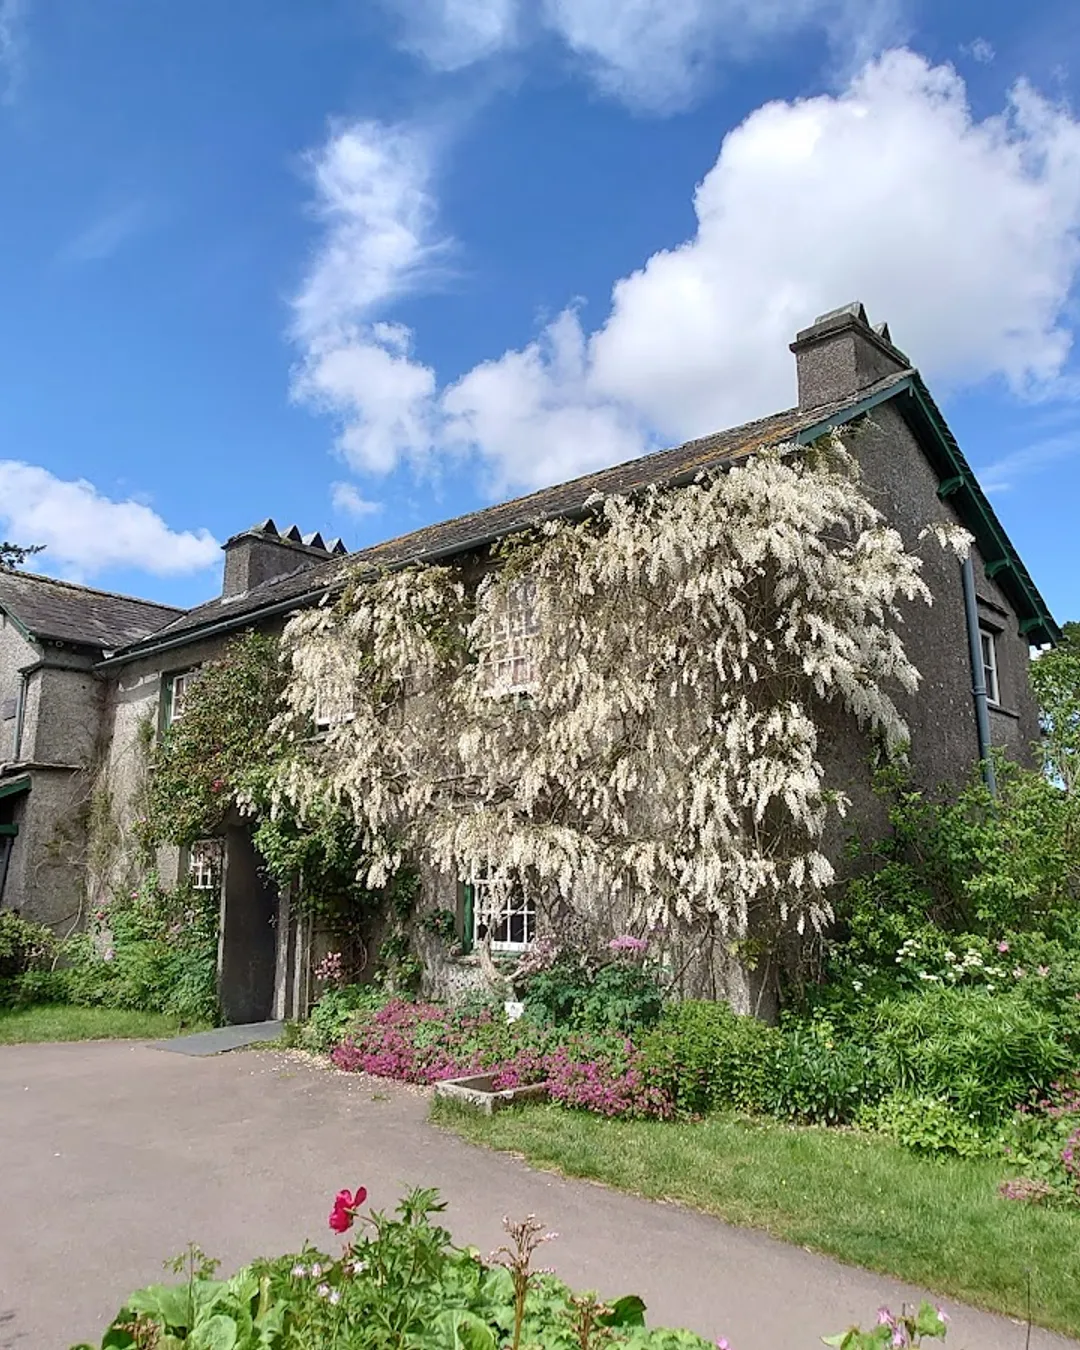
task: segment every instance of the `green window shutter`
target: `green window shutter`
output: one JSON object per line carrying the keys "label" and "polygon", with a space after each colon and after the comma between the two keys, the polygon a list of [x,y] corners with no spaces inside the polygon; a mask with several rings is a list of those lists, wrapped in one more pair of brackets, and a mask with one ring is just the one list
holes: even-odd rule
{"label": "green window shutter", "polygon": [[464,888],[462,950],[467,956],[473,949],[474,918],[475,912],[475,896],[473,883],[465,882]]}

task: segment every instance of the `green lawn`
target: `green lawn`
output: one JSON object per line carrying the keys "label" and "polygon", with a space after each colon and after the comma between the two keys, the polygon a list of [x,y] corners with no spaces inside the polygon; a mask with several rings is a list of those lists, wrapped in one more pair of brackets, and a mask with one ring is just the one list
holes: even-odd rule
{"label": "green lawn", "polygon": [[1003,1173],[997,1163],[922,1159],[888,1141],[849,1131],[786,1127],[774,1122],[715,1117],[696,1123],[620,1122],[546,1105],[501,1112],[488,1119],[439,1101],[433,1107],[433,1119],[477,1143],[520,1154],[534,1165],[600,1181],[651,1198],[684,1202],[733,1223],[765,1229],[776,1237],[926,1286],[937,1293],[1023,1318],[1027,1311],[1029,1271],[1033,1320],[1080,1337],[1080,1212],[1043,1209],[999,1199],[995,1188]]}
{"label": "green lawn", "polygon": [[[0,1044],[107,1039],[160,1039],[179,1034],[181,1028],[177,1019],[156,1013],[63,1005],[45,1005],[16,1010],[0,1010]],[[182,1028],[185,1032],[201,1030],[201,1025]]]}

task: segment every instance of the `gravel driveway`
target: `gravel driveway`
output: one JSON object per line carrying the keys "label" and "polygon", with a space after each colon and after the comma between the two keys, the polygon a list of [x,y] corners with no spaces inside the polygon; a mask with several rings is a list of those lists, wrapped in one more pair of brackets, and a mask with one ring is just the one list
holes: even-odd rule
{"label": "gravel driveway", "polygon": [[[410,1185],[437,1185],[449,1202],[447,1221],[458,1240],[488,1250],[500,1243],[502,1215],[534,1213],[563,1235],[544,1254],[566,1279],[604,1294],[641,1293],[653,1324],[686,1325],[709,1337],[726,1336],[735,1350],[812,1350],[821,1334],[871,1320],[879,1303],[918,1299],[919,1291],[675,1206],[660,1205],[530,1169],[516,1159],[479,1150],[426,1123],[426,1094],[406,1087],[328,1071],[297,1056],[257,1049],[201,1059],[165,1053],[141,1043],[102,1042],[0,1047],[0,1348],[47,1350],[98,1337],[128,1290],[163,1278],[161,1261],[195,1240],[230,1270],[257,1255],[297,1249],[308,1236],[331,1251],[335,1242],[325,1223],[335,1190],[365,1184],[375,1207],[390,1207]],[[951,1305],[950,1350],[1024,1350],[1024,1328],[1008,1320]],[[1037,1331],[1030,1344],[1040,1350],[1079,1344]]]}

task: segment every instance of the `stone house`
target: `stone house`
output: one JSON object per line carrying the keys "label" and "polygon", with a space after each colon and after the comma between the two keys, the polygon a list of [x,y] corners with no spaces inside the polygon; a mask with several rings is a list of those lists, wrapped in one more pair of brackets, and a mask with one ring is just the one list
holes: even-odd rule
{"label": "stone house", "polygon": [[[227,540],[222,594],[185,613],[19,573],[0,576],[0,902],[56,925],[73,922],[95,882],[85,859],[94,839],[76,797],[92,765],[107,797],[121,854],[137,808],[143,744],[182,713],[186,678],[241,630],[279,631],[289,615],[336,590],[353,562],[391,567],[422,561],[474,563],[500,538],[546,519],[576,515],[591,496],[689,482],[701,471],[780,443],[808,444],[836,426],[860,429],[853,442],[865,488],[911,548],[926,525],[960,522],[976,539],[969,562],[960,567],[950,553],[932,551],[923,570],[935,604],[913,609],[904,644],[924,679],[917,696],[899,701],[911,733],[911,760],[915,780],[928,786],[964,778],[992,744],[1023,759],[1038,735],[1037,712],[1028,683],[1029,648],[1055,642],[1059,634],[1053,619],[922,379],[882,325],[872,328],[860,304],[823,315],[793,341],[798,403],[783,412],[346,555],[340,543],[263,523]],[[266,886],[245,823],[236,817],[215,842],[162,854],[161,873],[168,882],[189,874],[195,884],[220,890],[220,985],[225,1015],[235,1022],[298,1014],[310,1000],[312,935],[290,910],[290,898]],[[421,905],[456,912],[465,955],[452,959],[433,942],[425,950],[428,984],[438,993],[476,982],[474,887],[457,878],[425,877]],[[869,820],[878,808],[869,790],[869,746],[853,724],[838,726],[829,740],[829,777],[849,791],[855,819]],[[535,936],[537,915],[528,897],[512,899],[488,936],[494,950],[519,951]],[[712,990],[750,1001],[722,979]],[[722,959],[712,954],[702,968],[715,971]],[[63,611],[64,622],[41,617],[51,610]],[[59,834],[70,842],[67,851],[54,847]]]}

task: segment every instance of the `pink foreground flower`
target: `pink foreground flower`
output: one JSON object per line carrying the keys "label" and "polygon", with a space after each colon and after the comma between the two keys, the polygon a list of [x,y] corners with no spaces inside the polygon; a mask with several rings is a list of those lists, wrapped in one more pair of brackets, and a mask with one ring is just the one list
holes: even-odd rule
{"label": "pink foreground flower", "polygon": [[336,1195],[328,1220],[330,1228],[336,1233],[343,1234],[352,1227],[356,1212],[367,1198],[367,1189],[359,1186],[353,1195],[345,1188]]}

